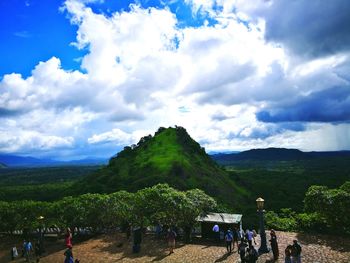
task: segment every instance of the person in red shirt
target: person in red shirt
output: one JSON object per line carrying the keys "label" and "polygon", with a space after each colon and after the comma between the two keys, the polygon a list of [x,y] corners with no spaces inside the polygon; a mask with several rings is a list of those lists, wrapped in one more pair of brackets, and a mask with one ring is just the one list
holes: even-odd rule
{"label": "person in red shirt", "polygon": [[72,234],[70,228],[68,228],[66,229],[65,238],[65,244],[67,248],[72,247]]}

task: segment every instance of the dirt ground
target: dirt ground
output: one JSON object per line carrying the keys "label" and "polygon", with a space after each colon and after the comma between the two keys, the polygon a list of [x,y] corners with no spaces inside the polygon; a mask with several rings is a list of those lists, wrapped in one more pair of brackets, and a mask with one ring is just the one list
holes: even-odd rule
{"label": "dirt ground", "polygon": [[[152,235],[146,235],[143,240],[140,253],[134,255],[131,251],[132,245],[122,234],[116,234],[114,235],[103,235],[85,240],[73,240],[73,250],[74,258],[79,258],[81,263],[134,262],[240,262],[236,247],[233,254],[227,254],[224,244],[217,244],[199,239],[194,239],[192,244],[185,244],[181,242],[177,242],[177,246],[174,253],[170,255],[167,249],[165,241],[157,239]],[[272,253],[261,255],[258,260],[259,263],[266,262],[284,262],[284,250],[287,244],[291,244],[293,239],[298,239],[302,246],[302,262],[317,263],[350,263],[350,238],[332,237],[324,235],[312,235],[297,233],[277,232],[280,253],[280,257],[278,261],[272,261]],[[55,263],[60,263],[64,262],[64,250],[63,240],[45,240],[46,252],[40,260],[40,262]],[[22,240],[18,238],[1,237],[0,240],[0,263],[6,262],[10,262],[10,249],[15,243],[18,249]],[[11,262],[25,262],[22,258]],[[257,249],[259,246],[259,238],[257,238]],[[266,237],[269,238],[268,232]]]}

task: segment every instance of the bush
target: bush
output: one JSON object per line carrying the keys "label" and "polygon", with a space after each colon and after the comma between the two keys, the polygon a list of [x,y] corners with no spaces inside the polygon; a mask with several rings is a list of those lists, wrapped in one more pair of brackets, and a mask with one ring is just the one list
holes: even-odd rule
{"label": "bush", "polygon": [[316,213],[300,213],[302,214],[297,214],[296,217],[297,223],[300,230],[309,231],[311,231],[324,232],[326,228],[326,222],[325,220],[320,214]]}
{"label": "bush", "polygon": [[266,224],[269,228],[277,230],[288,231],[293,231],[297,230],[297,224],[298,226],[296,219],[293,217],[285,217],[281,216],[276,213],[272,211],[268,211],[265,216]]}

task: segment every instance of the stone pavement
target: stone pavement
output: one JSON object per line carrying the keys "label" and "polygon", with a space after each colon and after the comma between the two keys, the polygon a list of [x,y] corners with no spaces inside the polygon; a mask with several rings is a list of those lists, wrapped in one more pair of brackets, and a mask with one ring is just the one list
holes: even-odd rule
{"label": "stone pavement", "polygon": [[[80,259],[81,263],[134,262],[235,262],[240,262],[236,247],[234,253],[230,254],[226,254],[226,249],[223,244],[220,246],[200,239],[194,240],[194,243],[186,245],[178,241],[177,247],[174,254],[169,255],[164,240],[155,240],[154,236],[147,235],[143,240],[141,252],[135,255],[131,253],[131,243],[126,241],[123,235],[119,234],[117,235],[105,235],[90,239],[86,241],[74,244],[73,252],[75,257]],[[284,250],[287,245],[292,243],[293,239],[298,239],[302,246],[302,263],[350,263],[350,238],[338,238],[333,236],[301,234],[302,233],[277,232],[280,254],[280,259],[277,261],[271,261],[272,253],[263,255],[259,258],[258,263],[267,262],[284,262]],[[40,262],[55,263],[62,263],[64,259],[63,255],[64,251],[63,246],[63,240],[58,243],[48,244],[48,254],[40,260]],[[9,261],[5,261],[6,256],[2,256],[0,251],[0,263]],[[21,259],[14,262],[23,262]],[[259,238],[257,238],[257,242],[259,247]],[[270,236],[267,232],[267,240]]]}

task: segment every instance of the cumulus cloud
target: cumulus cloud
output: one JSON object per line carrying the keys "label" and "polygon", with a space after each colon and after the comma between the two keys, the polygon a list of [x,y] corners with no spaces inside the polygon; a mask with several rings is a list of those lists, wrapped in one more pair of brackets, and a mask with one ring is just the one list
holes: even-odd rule
{"label": "cumulus cloud", "polygon": [[285,0],[273,1],[260,1],[255,7],[245,3],[238,3],[238,10],[239,10],[255,17],[260,17],[264,19],[266,23],[266,29],[265,38],[269,41],[280,43],[295,54],[307,57],[317,57],[335,54],[341,51],[349,51],[350,43],[350,3],[346,0],[322,1],[319,0],[315,1],[301,0],[291,1]]}
{"label": "cumulus cloud", "polygon": [[264,110],[257,113],[258,120],[265,122],[291,122],[295,121],[304,122],[350,122],[350,86],[345,87],[336,87],[316,92],[303,96],[298,97],[288,104],[268,110]]}
{"label": "cumulus cloud", "polygon": [[[193,20],[200,16],[202,24],[191,26],[180,20],[165,3],[162,8],[143,8],[135,4],[126,11],[120,10],[106,14],[102,12],[96,13],[89,5],[92,0],[66,0],[61,9],[78,29],[74,46],[87,52],[81,59],[81,70],[69,70],[62,68],[60,58],[56,57],[38,63],[28,78],[15,73],[6,75],[0,80],[0,117],[3,137],[0,146],[0,151],[29,152],[35,148],[39,151],[53,151],[68,148],[61,154],[81,154],[85,151],[93,153],[95,148],[110,155],[125,145],[137,142],[140,137],[156,131],[159,126],[181,125],[209,150],[233,150],[282,145],[287,147],[325,149],[331,145],[304,139],[317,135],[341,134],[341,140],[349,139],[349,134],[345,132],[350,118],[350,83],[349,32],[348,5],[343,1],[338,0],[331,4],[319,1],[259,1],[253,4],[248,1],[235,0],[183,1],[192,8]],[[106,147],[110,143],[113,147]]]}
{"label": "cumulus cloud", "polygon": [[103,143],[108,143],[112,142],[117,144],[118,145],[126,145],[132,143],[134,139],[132,135],[124,132],[122,130],[118,129],[112,129],[114,130],[110,131],[100,134],[94,134],[92,137],[88,138],[88,143],[92,144]]}
{"label": "cumulus cloud", "polygon": [[53,148],[71,148],[74,142],[74,137],[62,137],[47,135],[34,131],[25,131],[19,130],[10,133],[4,130],[0,130],[0,147],[2,151],[10,153],[17,152],[24,154],[37,153],[41,151],[45,151],[50,150]]}

